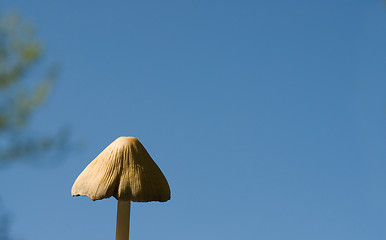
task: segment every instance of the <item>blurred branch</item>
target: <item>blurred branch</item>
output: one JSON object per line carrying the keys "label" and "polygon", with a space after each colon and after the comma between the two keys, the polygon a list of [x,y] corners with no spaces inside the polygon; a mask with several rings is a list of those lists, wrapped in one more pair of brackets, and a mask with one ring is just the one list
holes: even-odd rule
{"label": "blurred branch", "polygon": [[25,125],[29,117],[34,111],[45,99],[52,88],[53,83],[57,74],[57,69],[53,67],[47,70],[43,79],[35,83],[34,87],[27,87],[24,81],[26,75],[41,57],[43,51],[43,47],[37,40],[33,26],[25,22],[21,21],[19,15],[11,14],[0,19],[0,91],[1,95],[0,102],[0,132],[3,131],[16,128]]}
{"label": "blurred branch", "polygon": [[44,51],[42,44],[37,39],[34,27],[30,24],[21,20],[19,14],[9,14],[5,16],[0,15],[0,167],[16,161],[22,161],[26,162],[32,160],[41,159],[44,154],[52,153],[54,149],[61,152],[68,142],[68,129],[62,129],[57,134],[42,137],[41,133],[32,133],[28,129],[28,124],[31,117],[36,111],[46,100],[48,95],[51,91],[58,73],[58,68],[53,65],[44,70],[40,79],[31,79],[29,74],[39,61]]}
{"label": "blurred branch", "polygon": [[[41,136],[38,138],[29,135],[31,134],[19,135],[10,139],[0,147],[0,168],[4,167],[12,163],[17,159],[18,162],[22,162],[27,164],[31,164],[38,165],[43,164],[47,165],[58,164],[63,161],[66,156],[66,153],[70,152],[72,147],[70,143],[70,130],[67,128],[61,128],[57,133],[51,136]],[[55,162],[50,160],[55,159]]]}
{"label": "blurred branch", "polygon": [[3,210],[3,207],[0,200],[0,240],[11,240],[12,238],[10,237],[9,228],[10,222],[10,218],[8,214]]}
{"label": "blurred branch", "polygon": [[[47,96],[51,91],[58,73],[58,68],[53,65],[46,68],[38,79],[33,79],[31,72],[38,63],[42,57],[44,50],[43,46],[37,38],[34,27],[30,24],[22,20],[18,14],[9,14],[4,16],[0,14],[0,168],[15,162],[29,163],[36,165],[43,164],[56,164],[63,160],[63,153],[69,152],[69,128],[62,128],[56,133],[48,135],[41,135],[45,133],[36,133],[28,129],[28,123],[39,107],[47,100]],[[0,204],[0,240],[11,240],[9,229],[10,218]],[[56,161],[44,161],[44,159],[53,159]]]}

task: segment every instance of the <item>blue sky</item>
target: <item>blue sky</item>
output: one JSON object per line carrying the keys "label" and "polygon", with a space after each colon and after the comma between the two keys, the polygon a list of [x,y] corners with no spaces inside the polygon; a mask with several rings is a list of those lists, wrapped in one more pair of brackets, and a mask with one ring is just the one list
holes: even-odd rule
{"label": "blue sky", "polygon": [[386,45],[386,7],[379,1],[360,0],[308,1],[117,1],[88,1],[6,0],[1,3],[3,13],[14,9],[36,26],[38,35],[46,47],[46,53],[35,74],[52,61],[60,63],[61,71],[57,83],[48,101],[32,119],[31,130],[42,133],[53,133],[62,125],[70,125],[74,136],[85,143],[84,150],[69,154],[63,163],[54,167],[37,167],[16,164],[0,171],[2,205],[12,214],[12,235],[21,239],[113,239],[115,235],[116,199],[93,202],[86,197],[71,198],[70,189],[78,174],[111,142],[119,136],[135,136],[142,142],[168,179],[172,192],[172,199],[166,203],[132,203],[131,239],[215,239],[378,240],[386,238]]}

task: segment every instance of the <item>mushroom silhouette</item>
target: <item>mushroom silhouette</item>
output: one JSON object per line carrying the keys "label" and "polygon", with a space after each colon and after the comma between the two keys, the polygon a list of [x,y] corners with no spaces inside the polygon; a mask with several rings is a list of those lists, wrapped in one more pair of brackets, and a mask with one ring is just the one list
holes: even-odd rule
{"label": "mushroom silhouette", "polygon": [[167,181],[160,169],[152,159],[144,147],[136,137],[119,137],[100,153],[83,171],[76,180],[71,191],[72,196],[87,196],[94,201],[99,200],[113,196],[118,200],[117,215],[116,240],[129,240],[130,209],[130,202],[147,202],[154,201],[165,202],[170,199],[170,189]]}

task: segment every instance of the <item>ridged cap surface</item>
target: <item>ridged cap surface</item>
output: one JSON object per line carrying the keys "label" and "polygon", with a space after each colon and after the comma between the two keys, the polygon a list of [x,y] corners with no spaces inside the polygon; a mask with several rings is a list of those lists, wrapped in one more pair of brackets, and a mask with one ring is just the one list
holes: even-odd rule
{"label": "ridged cap surface", "polygon": [[164,202],[170,200],[170,189],[167,181],[160,169],[152,159],[139,140],[134,137],[119,137],[98,155],[84,170],[77,178],[71,190],[72,196],[78,196],[82,195],[87,196],[95,201],[113,196],[118,200],[141,202],[157,201]]}

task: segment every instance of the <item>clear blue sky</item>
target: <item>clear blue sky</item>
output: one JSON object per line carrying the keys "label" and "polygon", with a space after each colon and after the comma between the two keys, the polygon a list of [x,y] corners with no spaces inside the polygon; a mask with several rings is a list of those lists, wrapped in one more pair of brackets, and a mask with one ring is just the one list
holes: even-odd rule
{"label": "clear blue sky", "polygon": [[115,239],[116,199],[93,202],[86,197],[71,198],[70,190],[75,178],[94,157],[116,138],[123,135],[138,137],[168,178],[173,198],[167,203],[133,203],[131,219],[131,239],[190,239],[335,240],[385,240],[386,235],[386,7],[379,1],[366,0],[288,1],[91,1],[5,0],[0,4],[3,13],[12,9],[20,12],[24,20],[35,23],[40,38],[46,46],[46,54],[40,66],[56,60],[61,66],[61,72],[54,90],[49,99],[32,120],[31,128],[40,133],[52,133],[65,123],[72,127],[73,135],[86,143],[85,150],[71,154],[62,164],[55,167],[34,167],[18,164],[0,171],[2,205],[13,215],[11,235],[24,240]]}

